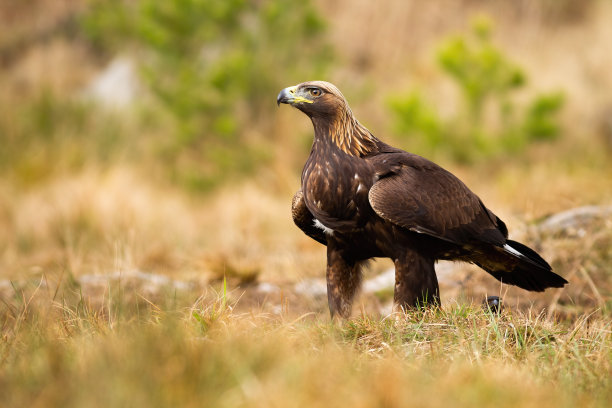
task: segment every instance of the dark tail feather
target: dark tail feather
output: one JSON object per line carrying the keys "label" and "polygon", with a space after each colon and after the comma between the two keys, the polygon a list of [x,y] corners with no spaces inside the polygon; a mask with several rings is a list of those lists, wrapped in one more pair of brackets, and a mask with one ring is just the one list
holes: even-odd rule
{"label": "dark tail feather", "polygon": [[497,279],[504,283],[514,285],[527,290],[541,292],[548,288],[552,287],[559,288],[568,283],[565,279],[553,272],[551,266],[538,254],[530,248],[516,241],[508,240],[503,247],[492,246],[486,251],[478,256],[473,262],[481,267]]}
{"label": "dark tail feather", "polygon": [[520,253],[519,258],[523,259],[539,267],[552,271],[551,267],[539,254],[527,246],[516,241],[511,240],[507,240],[506,244],[515,250]]}

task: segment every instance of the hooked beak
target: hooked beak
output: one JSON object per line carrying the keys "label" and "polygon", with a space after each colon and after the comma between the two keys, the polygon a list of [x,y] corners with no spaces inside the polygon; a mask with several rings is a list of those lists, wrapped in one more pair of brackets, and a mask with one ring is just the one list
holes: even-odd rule
{"label": "hooked beak", "polygon": [[300,103],[313,103],[313,101],[306,98],[298,94],[297,86],[294,86],[283,89],[278,95],[277,98],[277,105],[280,105],[282,103],[289,104],[293,106]]}

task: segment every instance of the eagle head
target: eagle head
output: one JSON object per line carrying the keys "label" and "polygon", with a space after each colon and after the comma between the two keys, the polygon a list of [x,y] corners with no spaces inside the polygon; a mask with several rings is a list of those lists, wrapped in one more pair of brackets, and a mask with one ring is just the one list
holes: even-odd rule
{"label": "eagle head", "polygon": [[323,81],[309,81],[281,90],[277,98],[277,104],[283,103],[289,104],[303,112],[311,118],[322,118],[333,119],[335,116],[348,110],[348,105],[344,97],[337,87],[330,83]]}
{"label": "eagle head", "polygon": [[277,96],[277,104],[284,103],[291,105],[309,116],[314,126],[315,134],[315,140],[331,140],[340,149],[346,153],[352,155],[362,156],[376,149],[378,140],[355,118],[345,98],[338,88],[329,82],[321,81],[309,81],[282,90]]}

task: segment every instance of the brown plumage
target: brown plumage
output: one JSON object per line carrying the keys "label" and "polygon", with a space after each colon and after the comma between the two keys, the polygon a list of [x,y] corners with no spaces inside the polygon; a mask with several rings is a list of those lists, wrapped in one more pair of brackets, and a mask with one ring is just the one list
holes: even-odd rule
{"label": "brown plumage", "polygon": [[394,299],[397,308],[428,304],[439,304],[439,289],[433,263],[439,259],[464,261],[476,264],[500,281],[533,291],[542,291],[550,287],[561,287],[568,282],[553,272],[549,264],[527,246],[508,239],[508,232],[504,223],[484,205],[478,197],[454,175],[423,157],[397,149],[381,141],[357,121],[342,94],[334,85],[321,81],[314,81],[283,89],[278,96],[277,102],[290,104],[310,117],[315,131],[312,149],[302,173],[302,187],[293,197],[292,210],[293,220],[308,236],[327,246],[327,275],[328,299],[331,315],[350,316],[352,301],[361,281],[361,265],[372,257],[387,257],[393,259],[396,269]]}

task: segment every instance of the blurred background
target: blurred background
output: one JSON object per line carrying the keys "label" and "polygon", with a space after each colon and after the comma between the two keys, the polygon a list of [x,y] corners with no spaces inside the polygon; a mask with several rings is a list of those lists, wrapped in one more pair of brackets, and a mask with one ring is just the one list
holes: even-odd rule
{"label": "blurred background", "polygon": [[[366,1],[126,0],[2,0],[0,6],[0,297],[8,304],[25,292],[46,294],[56,299],[102,303],[118,290],[127,302],[193,302],[199,295],[220,290],[224,276],[237,307],[298,314],[310,311],[326,313],[324,248],[301,233],[290,219],[290,203],[312,140],[312,125],[301,112],[276,104],[276,94],[285,87],[316,78],[333,82],[343,91],[358,119],[380,139],[434,160],[456,174],[508,224],[511,236],[536,248],[571,284],[565,289],[536,294],[504,287],[484,272],[466,265],[439,264],[443,303],[480,302],[486,294],[502,294],[510,306],[543,308],[569,317],[598,307],[609,310],[612,288],[612,2],[604,0],[475,0],[418,2],[411,0]],[[387,260],[372,263],[358,308],[374,313],[389,311],[393,285]]]}

